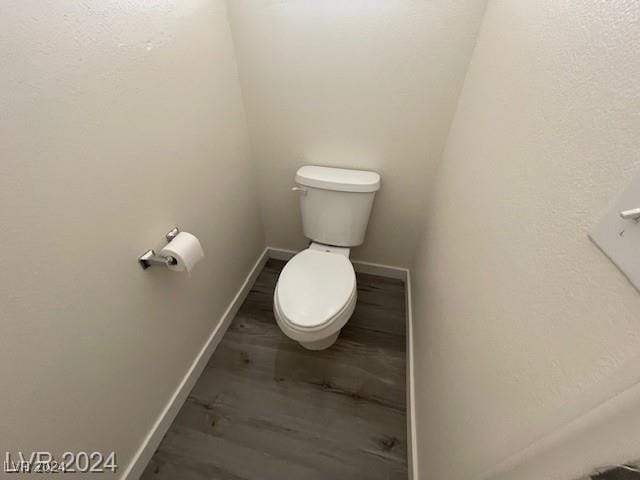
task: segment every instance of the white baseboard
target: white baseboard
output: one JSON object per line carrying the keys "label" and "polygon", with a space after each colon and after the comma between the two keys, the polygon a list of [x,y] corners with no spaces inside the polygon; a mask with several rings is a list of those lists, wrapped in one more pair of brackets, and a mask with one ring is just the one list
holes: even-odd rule
{"label": "white baseboard", "polygon": [[139,479],[158,446],[171,425],[216,348],[252,287],[256,279],[269,257],[267,248],[265,249],[253,266],[239,290],[227,308],[218,324],[212,332],[183,378],[172,396],[149,432],[142,445],[138,450],[120,478],[124,480],[135,480]]}
{"label": "white baseboard", "polygon": [[297,251],[286,249],[271,247],[267,247],[267,253],[268,257],[279,260],[286,261],[290,260],[294,255],[298,253]]}
{"label": "white baseboard", "polygon": [[407,374],[407,455],[409,475],[409,480],[419,480],[416,431],[416,415],[415,392],[415,376],[413,330],[411,279],[410,271],[407,270],[405,282],[406,314],[407,327],[406,332],[406,346],[407,350],[406,354],[407,358],[406,362]]}
{"label": "white baseboard", "polygon": [[386,265],[354,260],[352,262],[354,266],[354,270],[359,273],[369,274],[389,278],[401,280],[406,283],[408,279],[409,270],[405,268]]}
{"label": "white baseboard", "polygon": [[[401,267],[392,266],[361,261],[356,260],[352,260],[355,272],[375,275],[390,278],[398,279],[406,282],[408,277],[408,269]],[[300,252],[293,250],[285,249],[273,247],[267,247],[268,254],[269,258],[287,261]]]}

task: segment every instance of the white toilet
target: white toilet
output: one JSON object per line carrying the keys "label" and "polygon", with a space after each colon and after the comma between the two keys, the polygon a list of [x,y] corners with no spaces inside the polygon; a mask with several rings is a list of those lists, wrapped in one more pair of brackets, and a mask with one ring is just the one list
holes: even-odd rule
{"label": "white toilet", "polygon": [[353,314],[357,298],[356,275],[349,259],[350,248],[362,245],[375,193],[380,187],[380,176],[375,172],[313,166],[304,166],[297,171],[295,179],[297,186],[292,189],[299,193],[304,235],[313,241],[307,249],[297,254],[286,264],[279,277],[274,296],[274,312],[278,325],[286,335],[308,349],[319,350],[330,347],[338,337],[341,329]]}

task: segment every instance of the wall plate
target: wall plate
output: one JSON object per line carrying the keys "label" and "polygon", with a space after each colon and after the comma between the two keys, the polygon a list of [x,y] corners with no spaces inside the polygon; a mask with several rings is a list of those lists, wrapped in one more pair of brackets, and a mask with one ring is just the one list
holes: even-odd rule
{"label": "wall plate", "polygon": [[636,175],[630,185],[614,203],[605,215],[589,234],[590,238],[601,250],[622,272],[640,293],[640,219],[624,219],[620,216],[621,212],[640,208],[640,175]]}

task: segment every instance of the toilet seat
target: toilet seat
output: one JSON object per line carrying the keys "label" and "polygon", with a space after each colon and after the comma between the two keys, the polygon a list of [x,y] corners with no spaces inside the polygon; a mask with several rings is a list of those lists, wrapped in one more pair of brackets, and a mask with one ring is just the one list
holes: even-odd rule
{"label": "toilet seat", "polygon": [[294,256],[285,266],[277,282],[275,299],[279,312],[292,327],[302,330],[315,330],[330,322],[333,318],[341,314],[352,298],[356,290],[356,279],[353,267],[345,256],[329,252],[325,252],[313,249],[307,249]]}
{"label": "toilet seat", "polygon": [[335,320],[343,316],[348,311],[351,313],[350,307],[355,303],[356,299],[356,291],[354,291],[341,310],[335,315],[329,318],[316,326],[308,327],[301,326],[295,319],[295,316],[292,320],[283,313],[277,296],[278,294],[278,290],[276,286],[276,296],[274,306],[277,310],[277,314],[281,317],[281,321],[285,322],[289,327],[302,332],[312,332],[322,330],[328,326],[335,322]]}
{"label": "toilet seat", "polygon": [[352,315],[357,299],[357,287],[355,273],[347,256],[337,253],[310,248],[295,255],[285,266],[278,280],[274,297],[274,312],[279,326],[287,336],[302,343],[319,341],[338,333]]}

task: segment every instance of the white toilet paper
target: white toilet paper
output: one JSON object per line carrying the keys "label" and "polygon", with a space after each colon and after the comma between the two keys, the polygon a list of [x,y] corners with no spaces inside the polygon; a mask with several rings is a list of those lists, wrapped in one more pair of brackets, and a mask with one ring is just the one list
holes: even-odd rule
{"label": "white toilet paper", "polygon": [[168,268],[175,271],[186,271],[190,273],[197,262],[204,258],[204,253],[201,245],[198,239],[193,235],[187,232],[181,232],[160,251],[160,255],[173,257],[177,260],[177,264],[173,265],[168,265]]}

